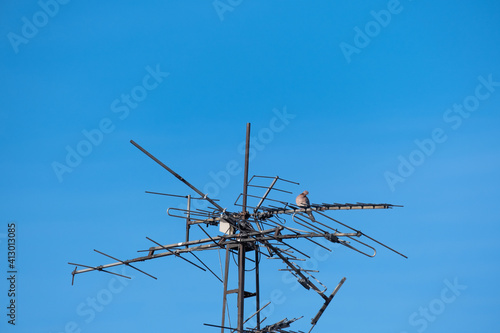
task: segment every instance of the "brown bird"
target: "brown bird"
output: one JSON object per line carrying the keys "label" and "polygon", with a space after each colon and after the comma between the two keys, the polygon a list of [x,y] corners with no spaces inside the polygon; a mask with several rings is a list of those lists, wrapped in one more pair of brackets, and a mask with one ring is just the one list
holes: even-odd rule
{"label": "brown bird", "polygon": [[[308,191],[304,191],[296,197],[296,203],[298,207],[303,208],[309,208],[310,206],[310,202],[308,197],[306,196],[310,193]],[[307,213],[310,219],[315,222],[315,219],[311,211],[307,212]]]}

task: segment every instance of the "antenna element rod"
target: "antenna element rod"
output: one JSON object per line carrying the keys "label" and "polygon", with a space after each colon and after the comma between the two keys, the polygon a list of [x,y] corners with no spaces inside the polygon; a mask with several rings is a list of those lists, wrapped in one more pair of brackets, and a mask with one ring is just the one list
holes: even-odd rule
{"label": "antenna element rod", "polygon": [[210,202],[210,203],[216,207],[221,211],[225,210],[224,209],[214,201],[212,199],[208,198],[206,194],[204,194],[199,190],[182,177],[163,163],[147,151],[133,140],[130,140],[130,142],[149,157],[159,164],[161,166],[172,174],[178,179],[184,183],[188,186],[203,198]]}

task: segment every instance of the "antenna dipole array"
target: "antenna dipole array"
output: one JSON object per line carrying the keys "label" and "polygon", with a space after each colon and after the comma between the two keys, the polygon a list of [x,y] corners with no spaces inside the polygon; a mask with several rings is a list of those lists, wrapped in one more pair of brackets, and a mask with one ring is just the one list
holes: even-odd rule
{"label": "antenna dipole array", "polygon": [[[246,144],[243,189],[233,205],[241,207],[240,211],[230,212],[218,204],[216,199],[210,198],[138,144],[131,139],[132,144],[196,193],[197,197],[146,191],[151,194],[187,198],[187,209],[169,208],[166,213],[170,216],[186,220],[186,233],[184,242],[171,244],[163,244],[149,237],[145,238],[155,245],[145,250],[138,250],[147,254],[132,259],[122,260],[100,251],[94,251],[116,261],[111,263],[97,266],[69,263],[75,267],[72,273],[72,285],[76,275],[93,271],[99,271],[130,279],[130,277],[110,271],[115,266],[126,265],[153,279],[158,278],[134,266],[136,263],[164,257],[175,256],[203,271],[208,271],[223,283],[222,317],[220,325],[205,323],[206,326],[218,328],[224,331],[258,333],[271,332],[298,333],[287,329],[290,325],[301,318],[283,319],[275,323],[263,326],[263,322],[268,318],[261,319],[261,313],[270,303],[260,306],[260,275],[259,264],[262,256],[271,259],[277,259],[285,264],[285,268],[279,270],[291,273],[305,289],[314,291],[322,298],[323,304],[311,321],[310,333],[346,279],[342,278],[331,294],[326,293],[327,287],[311,274],[319,271],[303,269],[297,262],[310,258],[308,254],[291,245],[290,241],[304,239],[329,251],[330,248],[317,242],[321,238],[326,239],[332,244],[338,244],[369,257],[376,256],[376,248],[367,242],[376,243],[405,258],[406,256],[356,229],[327,215],[327,211],[337,210],[388,209],[401,206],[384,203],[327,203],[299,206],[283,199],[277,198],[273,194],[291,196],[293,192],[278,188],[278,184],[295,185],[300,184],[280,177],[260,176],[256,175],[249,179],[250,123],[246,129]],[[225,253],[225,263],[223,279],[215,273],[194,253],[214,249],[223,249]],[[226,326],[226,311],[229,315],[227,303],[228,294],[237,293],[237,327]],[[230,255],[237,255],[238,281],[237,288],[229,290]],[[246,261],[252,261],[254,265],[255,292],[245,291]],[[245,319],[245,300],[251,297],[255,297],[256,308],[250,316]],[[196,226],[205,234],[206,238],[190,240],[190,228]],[[212,205],[205,209],[191,209],[191,200],[202,200]],[[219,235],[213,235],[201,226],[219,226]],[[254,316],[256,321],[256,327],[244,327]],[[293,223],[284,224],[289,217]],[[261,182],[270,181],[267,186]],[[249,257],[253,252],[254,258]]]}

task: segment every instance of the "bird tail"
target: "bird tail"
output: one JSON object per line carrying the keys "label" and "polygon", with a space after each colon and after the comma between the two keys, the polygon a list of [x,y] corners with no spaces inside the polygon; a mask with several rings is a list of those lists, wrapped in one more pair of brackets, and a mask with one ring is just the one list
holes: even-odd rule
{"label": "bird tail", "polygon": [[310,219],[314,222],[316,222],[316,221],[313,214],[311,213],[313,212],[308,212],[308,215]]}

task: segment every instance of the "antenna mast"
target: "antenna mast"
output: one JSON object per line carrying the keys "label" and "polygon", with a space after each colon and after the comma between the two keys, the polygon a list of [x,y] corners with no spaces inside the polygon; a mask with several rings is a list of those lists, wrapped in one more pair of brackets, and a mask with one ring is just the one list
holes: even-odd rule
{"label": "antenna mast", "polygon": [[[217,203],[217,199],[210,198],[138,144],[131,139],[132,144],[200,196],[180,195],[146,191],[147,193],[187,199],[187,209],[169,208],[166,213],[170,216],[186,220],[186,233],[185,242],[164,245],[148,237],[145,238],[155,244],[148,249],[139,251],[148,254],[133,259],[121,260],[100,251],[94,251],[116,261],[109,264],[94,266],[71,263],[75,267],[72,273],[72,285],[76,275],[93,271],[99,271],[127,278],[131,278],[108,269],[120,265],[126,265],[152,278],[156,277],[131,264],[163,257],[175,256],[204,271],[208,271],[223,283],[222,317],[220,325],[210,324],[204,325],[221,329],[221,333],[227,331],[243,333],[298,333],[284,329],[303,317],[294,318],[290,320],[286,318],[262,328],[261,311],[268,306],[270,302],[260,308],[260,275],[259,264],[262,256],[272,259],[279,259],[286,267],[280,270],[290,272],[306,290],[312,290],[322,298],[324,303],[311,321],[310,333],[346,279],[344,276],[330,295],[325,294],[327,288],[311,274],[316,271],[304,269],[296,263],[310,256],[288,243],[292,240],[304,239],[331,252],[327,246],[318,243],[318,238],[323,238],[332,243],[339,244],[366,256],[373,257],[377,254],[375,248],[359,238],[363,237],[405,258],[406,256],[356,229],[329,216],[325,212],[333,210],[388,209],[399,206],[383,203],[331,203],[296,205],[274,195],[290,196],[293,192],[275,187],[279,182],[288,186],[300,184],[279,177],[259,176],[255,175],[249,181],[250,122],[246,126],[245,157],[243,190],[234,204],[241,207],[241,212],[230,212]],[[225,249],[225,265],[222,279],[216,274],[194,253],[214,249]],[[230,312],[227,300],[228,294],[237,293],[237,328],[226,326],[226,313]],[[246,260],[255,261],[255,292],[245,291]],[[237,288],[228,290],[230,259],[232,254],[237,254],[238,260],[237,264],[238,284]],[[245,320],[245,299],[255,296],[256,306],[255,312]],[[198,226],[208,238],[190,240],[190,230],[191,226]],[[192,209],[191,200],[203,200],[214,206],[207,209]],[[207,226],[218,226],[223,235],[212,235],[202,228],[203,223]],[[248,322],[255,317],[256,327],[245,327]],[[262,181],[272,179],[270,186],[262,186]],[[291,217],[293,223],[285,225],[285,216]],[[250,191],[261,191],[265,189],[264,194],[254,195]],[[246,256],[249,252],[254,252],[254,260]],[[252,207],[249,199],[256,202]],[[194,258],[187,259],[185,255],[190,255]]]}

